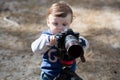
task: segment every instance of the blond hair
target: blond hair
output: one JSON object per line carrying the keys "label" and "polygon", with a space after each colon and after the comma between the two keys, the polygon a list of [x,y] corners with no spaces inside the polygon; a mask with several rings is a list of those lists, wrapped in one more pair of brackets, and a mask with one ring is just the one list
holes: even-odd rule
{"label": "blond hair", "polygon": [[47,17],[48,16],[51,14],[57,17],[65,17],[69,14],[71,14],[71,21],[72,23],[73,16],[73,12],[69,5],[63,1],[59,1],[61,2],[55,3],[53,4],[48,11]]}

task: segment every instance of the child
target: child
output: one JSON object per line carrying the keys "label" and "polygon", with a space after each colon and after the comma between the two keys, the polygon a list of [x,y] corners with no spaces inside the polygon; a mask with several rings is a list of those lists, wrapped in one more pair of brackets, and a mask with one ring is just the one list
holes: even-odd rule
{"label": "child", "polygon": [[[31,48],[32,46],[32,51],[36,54],[44,55],[43,56],[43,60],[41,64],[41,71],[40,80],[52,80],[57,76],[59,75],[62,70],[63,65],[60,61],[57,56],[58,50],[56,46],[55,45],[56,40],[55,35],[59,33],[63,32],[70,27],[70,25],[72,22],[73,18],[73,14],[72,10],[69,6],[69,5],[64,2],[57,2],[59,3],[54,3],[48,11],[47,18],[47,25],[49,28],[49,30],[43,31],[40,37],[32,43]],[[84,50],[88,45],[88,43],[86,39],[82,37],[80,37],[80,41],[82,41],[83,45]],[[76,64],[75,62],[72,66],[72,68],[75,72]]]}

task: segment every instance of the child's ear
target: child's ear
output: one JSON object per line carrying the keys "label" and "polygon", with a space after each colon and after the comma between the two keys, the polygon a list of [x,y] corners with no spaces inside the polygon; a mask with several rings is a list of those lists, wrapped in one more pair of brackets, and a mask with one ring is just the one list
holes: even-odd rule
{"label": "child's ear", "polygon": [[47,17],[47,24],[49,28],[49,19]]}

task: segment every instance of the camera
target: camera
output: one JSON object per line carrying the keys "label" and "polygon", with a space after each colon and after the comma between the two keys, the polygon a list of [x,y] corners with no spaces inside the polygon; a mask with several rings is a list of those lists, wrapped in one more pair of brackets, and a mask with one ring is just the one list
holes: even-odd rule
{"label": "camera", "polygon": [[63,61],[70,61],[74,60],[79,57],[80,57],[83,63],[85,60],[84,56],[84,52],[83,48],[80,43],[79,40],[79,33],[77,32],[73,32],[73,30],[72,29],[68,29],[64,31],[65,32],[59,33],[56,35],[56,47],[57,47],[59,52],[58,53],[58,57]]}

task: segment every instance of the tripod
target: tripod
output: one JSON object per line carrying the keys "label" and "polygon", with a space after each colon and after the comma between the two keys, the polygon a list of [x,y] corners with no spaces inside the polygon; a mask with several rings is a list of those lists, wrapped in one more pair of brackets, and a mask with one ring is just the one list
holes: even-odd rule
{"label": "tripod", "polygon": [[72,67],[66,66],[65,66],[61,74],[54,79],[55,80],[84,80],[78,76],[71,68]]}

